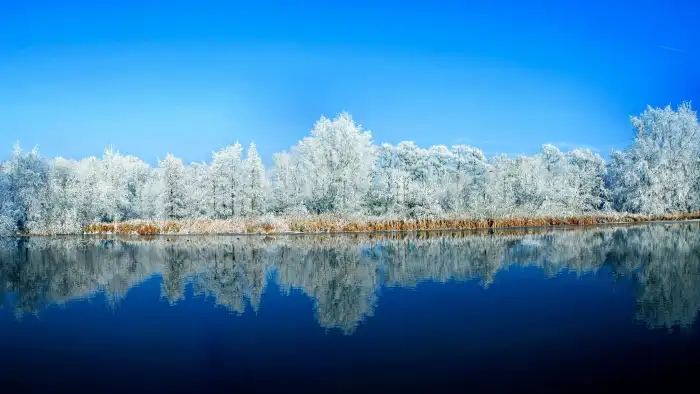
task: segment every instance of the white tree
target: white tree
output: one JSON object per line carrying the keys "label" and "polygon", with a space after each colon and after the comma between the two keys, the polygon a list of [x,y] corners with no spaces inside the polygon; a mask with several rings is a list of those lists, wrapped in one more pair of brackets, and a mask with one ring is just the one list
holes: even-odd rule
{"label": "white tree", "polygon": [[251,141],[243,167],[245,171],[245,189],[246,203],[243,209],[253,214],[261,214],[265,212],[267,205],[267,197],[269,190],[269,186],[262,161],[259,156],[254,142]]}
{"label": "white tree", "polygon": [[577,191],[577,201],[574,208],[578,211],[583,212],[593,212],[608,209],[610,204],[607,204],[608,192],[605,184],[606,170],[605,162],[603,158],[589,149],[575,149],[567,153],[567,158],[571,171],[569,176],[573,185]]}
{"label": "white tree", "polygon": [[214,187],[213,196],[216,218],[231,218],[241,213],[243,201],[242,190],[243,181],[242,156],[242,147],[240,143],[236,143],[213,153],[212,162],[212,173],[215,184]]}
{"label": "white tree", "polygon": [[166,158],[158,162],[162,184],[162,188],[160,191],[160,208],[165,219],[184,219],[187,215],[187,206],[186,208],[187,199],[185,185],[185,169],[181,159],[177,158],[171,154],[167,154]]}
{"label": "white tree", "polygon": [[304,173],[304,191],[305,203],[309,210],[316,213],[332,211],[343,212],[355,212],[359,211],[371,183],[371,174],[374,158],[371,132],[363,130],[361,126],[357,125],[347,113],[342,113],[332,120],[323,117],[315,124],[310,136],[303,139],[294,149],[298,159],[297,170]]}
{"label": "white tree", "polygon": [[99,178],[100,184],[98,189],[100,194],[101,206],[102,210],[101,215],[104,221],[118,221],[124,218],[129,205],[127,172],[121,155],[111,147],[105,150],[103,158],[101,162],[101,173]]}
{"label": "white tree", "polygon": [[21,231],[42,231],[46,224],[46,215],[50,203],[48,193],[49,166],[45,159],[40,156],[37,147],[29,152],[23,152],[19,144],[15,144],[11,157],[2,168],[9,180],[9,194],[10,202],[7,206],[13,206],[12,211],[15,216],[16,227]]}
{"label": "white tree", "polygon": [[421,217],[437,215],[445,210],[456,210],[459,190],[455,182],[457,174],[454,164],[454,155],[445,146],[434,146],[427,150],[420,148],[411,141],[404,141],[395,146],[384,144],[377,149],[377,156],[373,169],[373,189],[369,194],[369,208],[372,213],[387,214],[414,217]]}
{"label": "white tree", "polygon": [[303,214],[308,213],[303,202],[303,180],[304,174],[297,169],[297,161],[292,155],[287,152],[280,152],[273,155],[274,166],[272,172],[272,189],[273,211],[279,214]]}
{"label": "white tree", "polygon": [[397,159],[395,154],[395,150],[393,146],[385,143],[378,147],[376,156],[372,170],[372,183],[367,196],[366,206],[370,214],[379,215],[394,213],[400,210],[398,206],[398,195],[400,188]]}
{"label": "white tree", "polygon": [[12,235],[17,232],[17,219],[19,216],[19,211],[15,201],[11,187],[9,176],[6,173],[5,165],[0,164],[0,237]]}
{"label": "white tree", "polygon": [[690,103],[682,103],[675,112],[669,105],[663,109],[649,107],[640,116],[631,118],[632,123],[637,132],[633,144],[624,151],[613,153],[610,168],[610,181],[616,208],[627,211],[654,214],[676,211],[687,211],[700,209],[700,201],[698,197],[700,172],[699,160],[700,154],[700,126],[695,112],[691,108]]}
{"label": "white tree", "polygon": [[485,208],[486,200],[487,176],[489,170],[487,158],[481,150],[465,145],[457,145],[452,147],[455,164],[455,169],[457,176],[455,183],[460,188],[460,200],[459,207],[464,211],[478,214]]}
{"label": "white tree", "polygon": [[650,107],[632,121],[636,134],[633,144],[623,151],[613,152],[608,166],[600,155],[586,149],[575,149],[566,153],[547,143],[537,155],[512,157],[504,155],[487,158],[482,151],[465,145],[421,147],[410,141],[373,146],[371,133],[355,123],[348,113],[342,113],[333,119],[322,118],[315,123],[310,135],[299,142],[291,151],[274,154],[274,167],[267,172],[252,142],[243,161],[241,145],[237,142],[212,154],[212,164],[200,163],[184,166],[181,160],[169,154],[154,169],[138,158],[107,149],[101,159],[90,157],[77,161],[59,158],[49,162],[40,156],[37,149],[25,153],[17,144],[10,158],[0,166],[0,235],[27,232],[61,233],[76,232],[86,224],[102,221],[116,221],[140,218],[231,218],[243,215],[261,215],[269,210],[278,214],[300,214],[328,212],[347,214],[359,213],[417,218],[455,212],[484,217],[592,214],[609,209],[650,214],[700,210],[700,124],[689,103],[684,103],[676,109]]}
{"label": "white tree", "polygon": [[573,214],[572,210],[577,193],[577,190],[572,186],[569,164],[564,154],[557,148],[550,144],[544,144],[541,151],[536,157],[540,162],[534,164],[533,171],[543,178],[540,185],[541,204],[537,207],[537,213],[541,214],[562,215]]}
{"label": "white tree", "polygon": [[553,187],[557,184],[552,180],[553,176],[551,176],[540,155],[534,156],[518,156],[512,163],[513,169],[511,181],[514,210],[514,214],[526,216],[533,215],[538,215],[547,209],[553,210],[559,208],[554,193],[549,193],[548,187]]}
{"label": "white tree", "polygon": [[427,182],[432,185],[436,193],[436,198],[439,204],[439,210],[448,212],[457,210],[460,191],[457,183],[458,177],[455,164],[455,156],[445,145],[436,145],[429,148],[426,153],[426,163],[428,167],[429,173]]}
{"label": "white tree", "polygon": [[76,174],[77,188],[74,192],[76,209],[79,222],[84,224],[103,220],[102,214],[107,210],[103,205],[102,195],[100,191],[102,184],[101,178],[102,174],[102,165],[99,159],[95,157],[89,157],[78,161],[76,169]]}
{"label": "white tree", "polygon": [[146,177],[147,181],[145,182],[141,191],[138,196],[137,203],[139,208],[140,218],[151,219],[161,218],[163,214],[162,208],[160,205],[160,201],[163,191],[165,185],[163,181],[162,170],[161,168],[149,168]]}
{"label": "white tree", "polygon": [[78,182],[77,173],[78,162],[58,157],[52,162],[50,173],[48,186],[51,203],[48,225],[48,232],[53,233],[67,234],[78,232],[83,224],[79,220],[77,203],[78,199],[78,194],[81,186]]}
{"label": "white tree", "polygon": [[215,218],[215,210],[214,210],[216,198],[215,192],[216,190],[215,184],[212,179],[212,173],[211,168],[207,164],[203,163],[193,163],[187,170],[188,188],[188,195],[190,198],[190,203],[188,207],[188,216],[196,219]]}
{"label": "white tree", "polygon": [[516,187],[518,175],[517,169],[515,161],[510,158],[507,155],[503,154],[489,158],[489,169],[487,174],[488,184],[485,201],[482,211],[485,216],[496,217],[510,216],[517,213],[516,208]]}
{"label": "white tree", "polygon": [[131,219],[141,217],[139,202],[146,186],[146,182],[148,182],[151,169],[149,165],[137,157],[130,155],[120,155],[120,165],[123,169],[125,176],[125,181],[123,182],[125,189],[124,193],[125,197],[120,216],[124,219]]}
{"label": "white tree", "polygon": [[421,217],[439,214],[441,210],[439,203],[438,190],[439,185],[435,184],[431,179],[433,169],[430,164],[430,156],[428,151],[419,147],[412,141],[406,141],[399,143],[396,147],[396,152],[398,169],[395,173],[400,183],[399,203],[403,206],[403,214],[412,217]]}

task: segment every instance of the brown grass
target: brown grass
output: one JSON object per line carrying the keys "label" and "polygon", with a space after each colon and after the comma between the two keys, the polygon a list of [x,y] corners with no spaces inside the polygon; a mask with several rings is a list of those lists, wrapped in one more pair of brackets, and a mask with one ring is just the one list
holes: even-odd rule
{"label": "brown grass", "polygon": [[173,221],[171,221],[164,224],[162,232],[165,233],[179,233],[181,229],[182,225],[178,223]]}
{"label": "brown grass", "polygon": [[563,217],[517,217],[495,218],[473,218],[454,216],[420,219],[374,218],[350,218],[337,215],[313,215],[298,217],[273,217],[268,215],[256,218],[241,218],[226,220],[207,220],[155,221],[137,220],[114,224],[105,223],[88,225],[83,228],[84,234],[113,234],[136,235],[177,234],[235,234],[310,233],[364,232],[387,231],[493,229],[524,227],[583,226],[617,223],[633,223],[653,221],[669,221],[695,219],[700,219],[700,212],[648,216],[633,214],[606,213],[598,215]]}

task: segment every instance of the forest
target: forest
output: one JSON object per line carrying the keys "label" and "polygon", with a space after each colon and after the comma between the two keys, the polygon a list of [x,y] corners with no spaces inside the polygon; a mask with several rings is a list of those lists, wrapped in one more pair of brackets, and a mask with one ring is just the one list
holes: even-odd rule
{"label": "forest", "polygon": [[[101,158],[90,157],[79,160],[42,157],[37,148],[25,152],[17,143],[8,160],[0,164],[0,235],[27,234],[68,234],[94,232],[158,233],[163,232],[210,233],[296,231],[312,231],[320,227],[294,225],[294,220],[308,224],[319,218],[330,221],[413,223],[415,228],[431,220],[463,218],[462,225],[448,225],[444,227],[472,227],[476,220],[491,226],[494,220],[519,218],[532,225],[526,218],[618,218],[624,215],[653,218],[675,215],[682,218],[695,217],[700,208],[700,125],[691,104],[686,101],[677,107],[651,108],[630,119],[635,138],[627,148],[612,152],[608,161],[590,149],[575,149],[565,152],[545,143],[539,153],[529,156],[487,156],[479,149],[465,145],[420,147],[408,140],[395,145],[374,143],[371,132],[358,125],[347,112],[332,118],[320,117],[307,136],[287,151],[274,154],[272,165],[265,168],[253,142],[246,149],[238,142],[214,152],[210,161],[187,164],[169,152],[154,168],[141,159],[107,148]],[[254,221],[259,225],[254,229],[248,225]],[[360,224],[349,229],[363,229]]]}

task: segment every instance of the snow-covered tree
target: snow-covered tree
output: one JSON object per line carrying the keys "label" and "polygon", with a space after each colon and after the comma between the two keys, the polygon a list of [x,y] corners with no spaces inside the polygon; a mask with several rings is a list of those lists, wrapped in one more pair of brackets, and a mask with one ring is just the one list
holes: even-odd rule
{"label": "snow-covered tree", "polygon": [[349,114],[342,113],[332,120],[323,117],[315,124],[310,136],[299,142],[295,149],[298,170],[304,173],[303,192],[306,206],[312,212],[316,213],[333,211],[342,212],[359,212],[371,183],[370,177],[374,159],[374,150],[371,133],[355,123]]}
{"label": "snow-covered tree", "polygon": [[17,217],[19,217],[18,207],[16,205],[11,186],[9,177],[5,171],[5,165],[0,163],[0,237],[12,235],[18,230],[17,225]]}
{"label": "snow-covered tree", "polygon": [[103,168],[100,160],[93,156],[81,160],[77,163],[76,172],[77,190],[75,190],[75,202],[78,219],[81,224],[86,224],[103,220],[103,213],[108,210],[103,205],[102,193],[99,191],[102,186],[102,178]]}
{"label": "snow-covered tree", "polygon": [[245,182],[245,191],[246,203],[243,209],[252,214],[260,214],[264,213],[267,207],[267,198],[269,191],[269,186],[262,161],[259,156],[254,142],[251,141],[243,167],[245,172],[244,180]]}
{"label": "snow-covered tree", "polygon": [[193,163],[187,170],[188,188],[188,195],[190,198],[190,203],[188,207],[188,217],[195,219],[203,219],[216,217],[214,207],[216,187],[211,185],[213,184],[211,167],[203,163]]}
{"label": "snow-covered tree", "polygon": [[540,190],[539,194],[541,201],[537,207],[537,213],[546,213],[558,215],[577,214],[574,210],[577,191],[572,184],[572,179],[568,162],[565,155],[557,148],[550,144],[544,144],[540,152],[536,156],[540,163],[533,163],[532,171],[534,172],[536,177],[541,177],[539,186]]}
{"label": "snow-covered tree", "polygon": [[636,134],[633,144],[623,151],[612,152],[609,164],[589,149],[575,149],[565,153],[546,143],[536,155],[512,157],[501,155],[487,158],[482,151],[465,145],[421,147],[410,141],[374,146],[370,132],[355,123],[348,113],[342,113],[333,119],[323,117],[314,124],[311,134],[287,152],[275,153],[273,167],[266,171],[255,145],[251,143],[244,161],[242,145],[238,142],[213,153],[211,163],[194,163],[187,167],[170,153],[153,168],[138,158],[108,148],[101,158],[89,157],[78,161],[61,158],[49,161],[41,157],[36,149],[25,153],[17,144],[9,159],[0,165],[0,236],[22,231],[50,233],[75,232],[88,223],[137,219],[232,218],[245,215],[323,213],[362,214],[420,218],[449,213],[485,217],[593,214],[610,209],[651,214],[700,211],[700,123],[688,102],[675,109],[650,107],[639,116],[631,118]]}
{"label": "snow-covered tree", "polygon": [[78,198],[78,194],[81,186],[78,182],[77,173],[78,162],[71,160],[59,157],[54,160],[51,166],[48,188],[49,188],[50,201],[49,218],[47,225],[47,232],[57,234],[65,234],[74,233],[80,230],[82,224],[79,219],[77,202]]}
{"label": "snow-covered tree", "polygon": [[398,203],[398,196],[400,185],[396,160],[393,146],[385,143],[378,147],[371,174],[372,182],[366,197],[366,207],[369,213],[375,215],[384,215],[389,213],[393,213],[399,210]]}
{"label": "snow-covered tree", "polygon": [[242,145],[238,142],[213,153],[212,160],[212,175],[214,184],[212,195],[215,217],[220,218],[231,218],[241,214],[244,199],[242,191],[243,180]]}
{"label": "snow-covered tree", "polygon": [[4,220],[14,220],[16,228],[20,230],[41,231],[47,220],[46,214],[50,204],[48,193],[49,166],[45,159],[40,156],[37,147],[29,152],[24,152],[19,145],[15,144],[11,157],[2,167],[8,179],[9,187],[8,197],[10,202],[2,204],[11,207],[13,218]]}
{"label": "snow-covered tree", "polygon": [[603,158],[589,149],[575,149],[567,153],[567,158],[570,170],[569,176],[570,180],[577,191],[577,197],[574,209],[580,212],[592,212],[609,209],[608,198],[608,191],[605,184],[606,170],[605,162]]}
{"label": "snow-covered tree", "polygon": [[160,206],[162,191],[164,187],[163,177],[161,176],[162,172],[160,168],[149,168],[146,177],[147,180],[137,198],[138,210],[140,213],[140,218],[149,219],[154,219],[162,217],[163,210]]}
{"label": "snow-covered tree", "polygon": [[485,202],[481,211],[485,216],[498,217],[513,215],[517,213],[516,196],[516,187],[518,175],[515,161],[503,153],[502,155],[490,157],[487,175],[487,181],[488,187],[485,193]]}
{"label": "snow-covered tree", "polygon": [[[442,174],[447,174],[446,168],[440,158],[432,157],[430,151],[419,147],[411,141],[404,141],[395,146],[384,144],[379,150],[377,159],[379,163],[374,169],[379,178],[374,183],[384,190],[380,195],[375,194],[375,198],[383,199],[390,213],[411,217],[421,217],[435,215],[442,211],[439,193],[444,186]],[[432,152],[441,154],[445,153],[441,148],[434,148]]]}
{"label": "snow-covered tree", "polygon": [[123,189],[125,187],[123,205],[121,206],[120,219],[130,219],[137,218],[141,215],[138,203],[140,200],[150,176],[150,166],[139,158],[131,155],[119,155],[119,165],[125,176],[125,180],[119,184]]}
{"label": "snow-covered tree", "polygon": [[487,159],[481,150],[465,145],[457,145],[452,147],[452,151],[454,156],[454,163],[456,174],[456,179],[455,183],[459,189],[460,197],[459,209],[466,212],[479,213],[485,208],[487,183],[488,163]]}
{"label": "snow-covered tree", "polygon": [[162,187],[160,191],[160,207],[162,210],[162,214],[165,219],[184,219],[187,215],[187,198],[185,184],[185,169],[181,159],[177,158],[171,154],[167,154],[166,159],[158,161],[159,171],[159,176],[161,177]]}
{"label": "snow-covered tree", "polygon": [[465,146],[456,146],[451,150],[441,144],[424,150],[411,141],[404,141],[395,146],[388,144],[381,145],[377,150],[377,156],[372,173],[373,185],[368,196],[368,207],[373,214],[390,214],[413,217],[431,216],[444,212],[466,212],[475,213],[478,198],[483,200],[486,166],[485,158],[481,152]]}
{"label": "snow-covered tree", "polygon": [[427,183],[435,185],[436,198],[441,211],[449,212],[456,210],[459,202],[459,188],[456,182],[458,178],[455,165],[455,156],[445,145],[436,145],[429,148],[426,153],[426,161],[429,171]]}
{"label": "snow-covered tree", "polygon": [[631,118],[636,134],[633,144],[625,150],[612,153],[610,168],[610,180],[615,207],[620,210],[653,214],[677,211],[688,211],[700,209],[700,201],[698,184],[700,177],[700,125],[697,118],[696,112],[692,110],[690,103],[682,103],[675,112],[669,105],[663,109],[649,107],[638,117]]}
{"label": "snow-covered tree", "polygon": [[282,214],[302,214],[307,212],[303,202],[303,196],[302,192],[303,184],[303,173],[296,168],[298,164],[294,157],[287,152],[280,152],[273,155],[274,166],[272,170],[272,209],[275,213]]}
{"label": "snow-covered tree", "polygon": [[135,217],[136,213],[134,211],[137,194],[140,191],[142,178],[138,175],[146,168],[145,163],[140,162],[137,158],[129,156],[124,156],[110,147],[105,150],[103,158],[101,162],[102,166],[99,191],[103,210],[102,214],[104,220],[113,221],[118,221]]}

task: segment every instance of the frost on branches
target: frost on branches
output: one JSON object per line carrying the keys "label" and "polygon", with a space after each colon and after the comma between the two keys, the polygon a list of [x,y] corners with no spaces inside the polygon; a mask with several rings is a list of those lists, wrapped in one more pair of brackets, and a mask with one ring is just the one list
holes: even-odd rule
{"label": "frost on branches", "polygon": [[700,127],[696,114],[691,108],[689,103],[683,103],[676,112],[669,106],[662,109],[649,107],[638,117],[632,117],[632,123],[637,132],[633,144],[625,150],[612,155],[610,170],[610,181],[613,193],[613,201],[615,208],[622,210],[655,214],[672,211],[686,212],[700,210]]}
{"label": "frost on branches", "polygon": [[245,152],[238,142],[214,152],[210,161],[186,165],[172,154],[167,154],[154,168],[139,158],[122,154],[109,147],[101,157],[89,157],[78,161],[62,158],[50,160],[41,157],[37,149],[25,152],[17,144],[8,160],[0,164],[0,236],[22,232],[56,234],[78,232],[86,224],[141,219],[223,219],[267,215],[309,215],[327,213],[405,218],[420,218],[456,214],[472,217],[552,216],[587,215],[613,210],[653,215],[700,210],[700,124],[689,102],[676,108],[648,108],[639,116],[631,119],[636,134],[633,144],[622,151],[613,152],[609,164],[591,150],[579,149],[563,152],[551,145],[544,145],[536,155],[512,157],[505,155],[487,157],[479,149],[465,145],[421,147],[410,141],[375,145],[371,133],[356,123],[349,114],[343,113],[332,119],[320,117],[309,134],[288,151],[274,154],[272,168],[265,168],[253,142]]}

